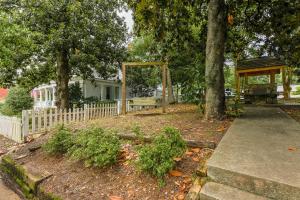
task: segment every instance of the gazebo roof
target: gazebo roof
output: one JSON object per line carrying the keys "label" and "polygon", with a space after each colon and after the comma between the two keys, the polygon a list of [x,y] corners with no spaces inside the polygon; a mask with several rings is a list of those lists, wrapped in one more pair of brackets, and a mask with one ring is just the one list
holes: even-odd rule
{"label": "gazebo roof", "polygon": [[238,71],[243,70],[258,69],[262,70],[262,68],[266,68],[283,66],[286,64],[277,58],[273,57],[261,57],[259,58],[254,58],[242,60],[239,60],[237,63],[237,69]]}

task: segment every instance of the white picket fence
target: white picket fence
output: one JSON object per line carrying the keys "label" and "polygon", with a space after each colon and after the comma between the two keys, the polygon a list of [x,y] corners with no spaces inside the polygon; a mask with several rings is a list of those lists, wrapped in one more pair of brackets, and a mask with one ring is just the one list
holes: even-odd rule
{"label": "white picket fence", "polygon": [[12,117],[4,116],[0,115],[0,134],[4,135],[4,136],[13,140],[20,143],[21,142],[23,141],[24,137],[24,135],[22,135],[22,124],[21,119],[20,119],[16,117]]}
{"label": "white picket fence", "polygon": [[[31,134],[42,133],[49,130],[54,127],[60,124],[69,124],[75,122],[85,122],[89,120],[116,116],[120,114],[121,108],[121,102],[115,103],[104,103],[98,104],[84,105],[84,108],[79,108],[66,110],[54,108],[43,109],[27,110],[22,111],[22,119],[15,117],[0,116],[0,134],[17,142],[23,142],[26,137]],[[132,112],[141,110],[154,108],[155,106],[140,105],[142,106],[130,105],[128,102],[127,108],[127,112]]]}
{"label": "white picket fence", "polygon": [[26,137],[31,134],[40,133],[44,132],[60,124],[69,124],[75,122],[82,122],[95,119],[115,116],[118,115],[118,108],[116,103],[102,103],[98,104],[84,105],[84,108],[68,109],[70,110],[64,109],[51,108],[47,109],[25,110],[22,113],[22,118],[0,116],[0,134],[1,134],[17,142],[23,142]]}

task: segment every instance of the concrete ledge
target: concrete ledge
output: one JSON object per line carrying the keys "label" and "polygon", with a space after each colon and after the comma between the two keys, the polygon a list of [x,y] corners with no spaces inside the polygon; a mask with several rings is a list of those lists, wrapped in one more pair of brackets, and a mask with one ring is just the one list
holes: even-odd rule
{"label": "concrete ledge", "polygon": [[210,183],[206,183],[202,189],[200,195],[200,200],[269,200],[269,199],[264,197],[258,196],[254,194],[239,190],[239,189],[231,187],[216,183],[212,182],[208,182]]}
{"label": "concrete ledge", "polygon": [[55,195],[48,193],[47,193],[40,187],[40,183],[44,180],[50,176],[36,175],[35,175],[29,172],[27,168],[17,163],[9,156],[4,156],[1,163],[0,164],[0,169],[7,179],[9,179],[8,181],[17,186],[20,191],[22,192],[26,199],[32,199],[55,200],[60,200],[60,198],[55,196]]}
{"label": "concrete ledge", "polygon": [[291,200],[300,200],[300,192],[299,188],[294,187],[285,184],[264,179],[251,176],[245,174],[241,174],[212,166],[208,166],[209,170],[208,171],[208,175],[213,181],[230,186],[246,191],[253,193],[270,198],[274,199]]}

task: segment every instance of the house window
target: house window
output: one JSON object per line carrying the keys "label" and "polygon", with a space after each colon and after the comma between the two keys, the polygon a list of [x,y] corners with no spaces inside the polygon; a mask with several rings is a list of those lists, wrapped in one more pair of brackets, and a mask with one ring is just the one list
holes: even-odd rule
{"label": "house window", "polygon": [[106,87],[106,100],[110,100],[111,98],[111,87]]}

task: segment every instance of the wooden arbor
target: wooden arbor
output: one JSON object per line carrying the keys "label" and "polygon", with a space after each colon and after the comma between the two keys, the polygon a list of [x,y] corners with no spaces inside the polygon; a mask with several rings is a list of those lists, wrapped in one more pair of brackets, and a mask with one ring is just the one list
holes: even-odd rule
{"label": "wooden arbor", "polygon": [[122,114],[125,115],[126,113],[126,68],[129,67],[143,67],[156,66],[160,66],[162,71],[162,112],[165,113],[166,113],[166,70],[168,66],[167,66],[168,64],[164,62],[124,62],[126,63],[122,63]]}
{"label": "wooden arbor", "polygon": [[263,57],[259,58],[255,58],[251,59],[241,60],[237,62],[236,71],[236,90],[238,98],[240,97],[240,92],[241,88],[240,84],[241,82],[241,78],[245,78],[244,79],[245,84],[248,84],[248,77],[250,76],[269,75],[270,77],[270,84],[275,84],[275,75],[278,74],[282,73],[282,78],[283,90],[284,98],[287,99],[289,98],[290,88],[290,79],[289,74],[290,76],[290,71],[286,65],[285,67],[285,63],[276,58],[272,57]]}

